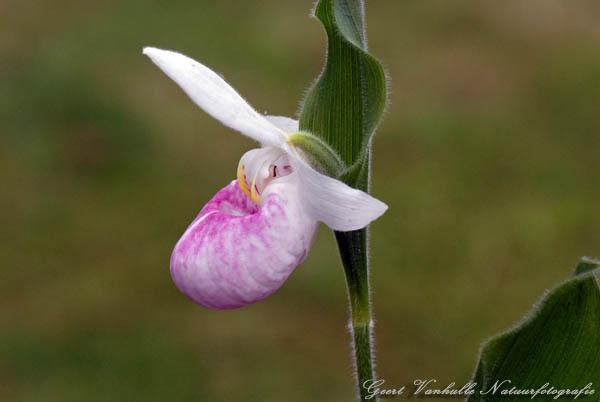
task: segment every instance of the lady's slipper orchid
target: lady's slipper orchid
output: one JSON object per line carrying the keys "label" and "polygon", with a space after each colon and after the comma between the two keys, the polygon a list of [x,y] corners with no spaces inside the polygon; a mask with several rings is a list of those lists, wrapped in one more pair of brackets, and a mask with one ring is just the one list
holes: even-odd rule
{"label": "lady's slipper orchid", "polygon": [[184,294],[197,303],[213,309],[237,308],[265,298],[278,289],[292,272],[306,257],[319,222],[323,222],[333,230],[348,231],[363,228],[387,210],[386,204],[312,168],[290,140],[298,130],[298,122],[289,118],[260,115],[230,86],[216,73],[199,63],[179,53],[146,47],[143,52],[186,92],[197,105],[222,123],[261,143],[263,147],[249,151],[241,158],[238,168],[237,178],[217,193],[200,212],[175,246],[171,259],[171,273],[176,285]]}

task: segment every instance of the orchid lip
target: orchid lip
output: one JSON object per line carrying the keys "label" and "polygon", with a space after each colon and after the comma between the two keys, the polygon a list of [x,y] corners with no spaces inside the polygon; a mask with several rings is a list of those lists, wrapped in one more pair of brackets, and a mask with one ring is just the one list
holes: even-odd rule
{"label": "orchid lip", "polygon": [[171,256],[171,274],[176,285],[180,291],[197,303],[213,309],[228,309],[241,307],[265,298],[277,290],[300,263],[306,258],[318,224],[307,217],[297,197],[297,176],[291,174],[278,180],[274,180],[263,193],[260,207],[251,201],[241,190],[235,180],[221,190],[208,202],[177,243]]}

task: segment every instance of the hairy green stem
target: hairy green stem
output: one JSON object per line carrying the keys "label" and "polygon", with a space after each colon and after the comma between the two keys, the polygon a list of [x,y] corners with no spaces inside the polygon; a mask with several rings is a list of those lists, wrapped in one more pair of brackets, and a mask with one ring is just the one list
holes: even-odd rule
{"label": "hairy green stem", "polygon": [[345,271],[351,311],[350,328],[352,337],[354,358],[356,373],[355,379],[357,384],[360,401],[377,400],[376,398],[366,399],[369,393],[364,383],[375,379],[374,367],[372,357],[372,316],[370,300],[368,251],[368,233],[367,228],[349,232],[334,232],[337,242],[343,266]]}
{"label": "hairy green stem", "polygon": [[[316,144],[306,142],[310,137],[300,138],[298,146],[312,157],[321,170],[355,188],[368,192],[370,173],[370,149],[371,139],[383,112],[386,101],[386,78],[383,68],[367,50],[364,26],[364,0],[319,0],[314,9],[314,15],[322,22],[328,37],[328,46],[326,64],[318,79],[306,96],[299,118],[299,130],[317,136],[337,153],[345,169],[340,173],[335,174],[338,169],[323,169],[323,165],[335,167],[337,158],[322,157],[328,153],[312,152]],[[364,385],[369,380],[374,380],[372,353],[372,325],[369,282],[368,247],[368,233],[367,228],[350,232],[334,232],[337,242],[346,276],[351,312],[350,327],[352,338],[358,395],[361,401],[373,401]]]}

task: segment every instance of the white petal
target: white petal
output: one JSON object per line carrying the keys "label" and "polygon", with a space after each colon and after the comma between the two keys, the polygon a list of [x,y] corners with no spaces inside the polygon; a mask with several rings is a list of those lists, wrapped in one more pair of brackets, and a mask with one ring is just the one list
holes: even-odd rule
{"label": "white petal", "polygon": [[307,214],[313,219],[324,223],[333,230],[342,231],[349,231],[361,229],[380,216],[388,209],[387,205],[366,193],[352,188],[340,181],[322,174],[313,169],[288,148],[288,152],[294,171],[298,173],[301,182],[300,195]]}
{"label": "white petal", "polygon": [[283,116],[274,116],[268,115],[264,117],[279,128],[289,133],[299,132],[299,121],[294,119]]}
{"label": "white petal", "polygon": [[157,66],[179,85],[198,106],[225,125],[265,145],[272,145],[279,146],[287,140],[284,132],[257,112],[229,85],[217,74],[203,65],[181,54],[175,52],[146,47],[143,51]]}

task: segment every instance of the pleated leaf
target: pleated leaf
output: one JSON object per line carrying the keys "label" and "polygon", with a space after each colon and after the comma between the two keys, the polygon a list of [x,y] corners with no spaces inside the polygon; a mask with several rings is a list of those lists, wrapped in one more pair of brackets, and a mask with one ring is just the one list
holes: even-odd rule
{"label": "pleated leaf", "polygon": [[[469,397],[468,402],[530,400],[531,396],[516,396],[508,393],[513,387],[517,390],[538,390],[546,384],[545,389],[570,390],[587,388],[596,391],[591,395],[581,394],[576,400],[600,401],[600,292],[595,276],[600,270],[600,261],[584,258],[576,268],[574,276],[545,294],[528,315],[512,329],[491,339],[482,349],[478,366],[473,381],[477,383],[477,392]],[[556,395],[540,394],[533,400],[552,401]],[[564,395],[558,400],[573,400],[573,396]]]}
{"label": "pleated leaf", "polygon": [[327,60],[323,71],[305,98],[300,115],[300,130],[312,133],[320,137],[336,151],[346,166],[351,167],[341,178],[349,184],[367,191],[368,187],[368,170],[369,142],[383,113],[386,101],[386,77],[383,69],[376,59],[367,52],[364,24],[364,16],[362,0],[320,0],[314,10],[314,15],[323,23],[328,39]]}

